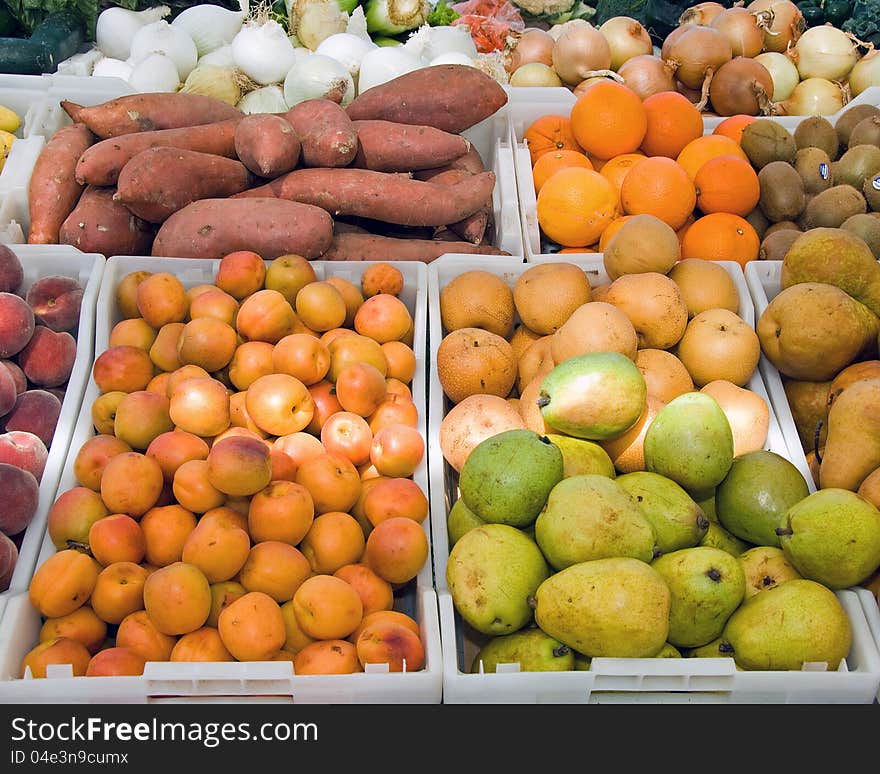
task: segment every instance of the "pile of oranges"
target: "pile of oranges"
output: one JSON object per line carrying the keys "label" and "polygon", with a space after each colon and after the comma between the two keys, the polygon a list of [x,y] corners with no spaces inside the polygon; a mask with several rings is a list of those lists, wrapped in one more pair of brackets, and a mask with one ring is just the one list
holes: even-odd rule
{"label": "pile of oranges", "polygon": [[655,215],[678,233],[681,244],[681,259],[733,260],[742,265],[757,258],[761,239],[746,217],[757,207],[760,193],[759,179],[740,143],[743,128],[755,118],[735,115],[721,122],[712,134],[704,135],[703,119],[697,108],[684,96],[672,91],[653,94],[644,101],[626,86],[609,80],[596,83],[580,95],[569,116],[543,115],[530,124],[524,134],[531,159],[539,225],[544,235],[561,246],[563,252],[601,252],[626,219],[637,214]]}

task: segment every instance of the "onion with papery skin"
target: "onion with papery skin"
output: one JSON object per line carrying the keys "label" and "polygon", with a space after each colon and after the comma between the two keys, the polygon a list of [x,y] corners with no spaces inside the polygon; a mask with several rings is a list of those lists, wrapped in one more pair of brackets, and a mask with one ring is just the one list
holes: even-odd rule
{"label": "onion with papery skin", "polygon": [[709,25],[718,14],[725,10],[725,6],[719,2],[701,2],[685,10],[679,18],[679,26],[688,25]]}
{"label": "onion with papery skin", "polygon": [[540,29],[532,28],[525,31],[518,37],[506,58],[505,65],[506,72],[513,73],[521,66],[529,63],[540,62],[552,68],[552,52],[555,42],[548,32]]}
{"label": "onion with papery skin", "polygon": [[764,30],[764,50],[783,53],[787,50],[790,43],[795,44],[806,28],[806,24],[803,14],[796,4],[788,0],[755,0],[746,7],[751,12],[769,11],[770,15]]}
{"label": "onion with papery skin", "polygon": [[829,115],[839,112],[848,101],[846,93],[840,85],[823,78],[810,78],[800,82],[795,88],[789,98],[780,103],[775,103],[773,107],[774,114],[781,115]]}
{"label": "onion with papery skin", "polygon": [[722,33],[731,45],[733,56],[754,57],[761,53],[764,41],[763,28],[765,21],[755,13],[749,11],[742,7],[734,7],[724,10],[715,17],[710,25]]}
{"label": "onion with papery skin", "polygon": [[880,86],[880,50],[871,50],[862,57],[854,66],[850,73],[848,82],[852,97],[856,97],[868,88],[874,86]]}
{"label": "onion with papery skin", "polygon": [[668,61],[676,67],[675,73],[677,79],[690,88],[694,89],[703,87],[704,81],[725,63],[733,58],[732,48],[724,35],[718,30],[710,26],[690,25],[685,27],[685,31],[670,47]]}
{"label": "onion with papery skin", "polygon": [[600,26],[599,30],[608,43],[611,50],[611,69],[616,71],[628,60],[638,55],[651,54],[653,50],[653,43],[649,34],[645,28],[638,20],[625,16],[617,16],[609,19]]}
{"label": "onion with papery skin", "polygon": [[769,71],[773,84],[773,91],[771,98],[772,102],[777,102],[788,99],[796,85],[801,81],[797,69],[791,59],[785,55],[777,52],[764,52],[754,58],[759,62]]}
{"label": "onion with papery skin", "polygon": [[765,115],[770,113],[771,107],[770,95],[773,89],[772,78],[766,68],[754,59],[746,57],[737,57],[721,66],[712,79],[709,91],[709,97],[714,111],[721,116],[744,115]]}
{"label": "onion with papery skin", "polygon": [[643,100],[655,93],[675,90],[675,67],[656,56],[647,54],[634,57],[623,64],[618,71],[618,75],[622,77],[625,84]]}
{"label": "onion with papery skin", "polygon": [[554,44],[552,52],[553,68],[565,84],[572,86],[600,71],[610,70],[611,60],[611,49],[602,33],[594,26],[583,20],[573,20],[566,23],[562,32]]}
{"label": "onion with papery skin", "polygon": [[844,81],[859,58],[858,46],[847,33],[831,25],[822,25],[805,31],[789,54],[796,66],[802,81],[811,78],[824,78],[831,81]]}
{"label": "onion with papery skin", "polygon": [[684,85],[684,84],[677,80],[675,80],[675,91],[676,91],[684,96],[691,102],[696,105],[700,103],[703,97],[701,89],[693,89]]}
{"label": "onion with papery skin", "polygon": [[683,25],[673,29],[666,37],[663,41],[661,46],[660,57],[665,60],[669,58],[669,52],[671,48],[680,37],[687,31],[689,26],[695,26],[693,25]]}
{"label": "onion with papery skin", "polygon": [[510,75],[509,86],[516,86],[529,87],[533,86],[558,87],[563,85],[561,80],[553,68],[541,62],[532,62],[521,65]]}
{"label": "onion with papery skin", "polygon": [[600,82],[609,81],[623,82],[623,79],[617,74],[612,73],[610,76],[595,76],[584,80],[573,89],[572,92],[575,97],[579,97],[590,88]]}

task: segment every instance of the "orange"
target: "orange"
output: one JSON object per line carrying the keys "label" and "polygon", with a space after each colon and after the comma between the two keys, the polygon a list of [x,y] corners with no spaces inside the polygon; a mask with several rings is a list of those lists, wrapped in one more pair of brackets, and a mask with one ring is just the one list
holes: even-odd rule
{"label": "orange", "polygon": [[546,181],[537,197],[536,206],[538,223],[546,236],[564,246],[577,247],[596,243],[607,225],[618,215],[618,195],[612,184],[598,172],[578,167],[571,167],[559,171]]}
{"label": "orange", "polygon": [[726,118],[717,125],[711,134],[728,136],[739,144],[741,141],[743,130],[751,123],[756,120],[755,116],[739,114]]}
{"label": "orange", "polygon": [[710,159],[723,155],[734,155],[748,161],[748,157],[737,142],[723,135],[710,134],[701,136],[687,144],[676,158],[677,162],[684,168],[691,180],[694,180],[701,166]]}
{"label": "orange", "polygon": [[558,250],[557,252],[561,254],[595,253],[600,251],[593,247],[566,247]]}
{"label": "orange", "polygon": [[565,149],[544,153],[537,159],[532,169],[535,192],[538,193],[546,180],[556,172],[561,169],[573,166],[581,167],[592,170],[593,166],[588,158],[581,152]]}
{"label": "orange", "polygon": [[639,161],[646,157],[644,153],[638,152],[621,154],[605,162],[600,171],[601,174],[612,183],[619,192],[624,178],[631,168]]}
{"label": "orange", "polygon": [[682,242],[682,260],[693,259],[736,261],[743,267],[747,262],[757,259],[760,244],[760,240],[756,231],[743,217],[729,213],[712,213],[699,218],[687,229]]}
{"label": "orange", "polygon": [[621,206],[627,215],[644,214],[654,215],[676,230],[683,226],[696,205],[696,192],[693,183],[682,166],[670,158],[659,156],[642,159],[634,166],[624,179],[621,189]]}
{"label": "orange", "polygon": [[684,95],[673,91],[666,91],[653,94],[646,98],[643,103],[647,116],[647,129],[640,148],[649,156],[659,155],[675,158],[689,142],[702,136],[704,130],[702,113]]}
{"label": "orange", "polygon": [[589,155],[609,159],[620,154],[633,152],[639,148],[647,130],[647,114],[641,99],[629,87],[613,81],[598,83],[583,93],[576,101],[571,112],[571,128],[576,141]]}
{"label": "orange", "polygon": [[626,215],[617,218],[609,224],[609,226],[603,231],[599,241],[599,251],[604,253],[607,246],[611,239],[632,216]]}
{"label": "orange", "polygon": [[727,212],[745,217],[757,206],[760,195],[760,186],[757,174],[750,163],[736,156],[724,155],[709,160],[700,169],[694,179],[697,195],[697,205],[704,214],[719,212]]}
{"label": "orange", "polygon": [[579,145],[572,132],[570,119],[563,116],[553,115],[546,115],[540,117],[531,123],[524,133],[523,138],[526,142],[530,155],[532,166],[541,155],[549,151],[566,149],[583,152],[583,148]]}

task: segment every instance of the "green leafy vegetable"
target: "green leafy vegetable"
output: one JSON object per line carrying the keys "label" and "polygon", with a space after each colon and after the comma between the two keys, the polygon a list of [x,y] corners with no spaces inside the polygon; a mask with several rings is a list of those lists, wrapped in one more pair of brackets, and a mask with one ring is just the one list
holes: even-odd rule
{"label": "green leafy vegetable", "polygon": [[460,18],[460,14],[453,10],[446,0],[439,0],[430,13],[427,18],[428,25],[433,26],[449,26],[455,20]]}

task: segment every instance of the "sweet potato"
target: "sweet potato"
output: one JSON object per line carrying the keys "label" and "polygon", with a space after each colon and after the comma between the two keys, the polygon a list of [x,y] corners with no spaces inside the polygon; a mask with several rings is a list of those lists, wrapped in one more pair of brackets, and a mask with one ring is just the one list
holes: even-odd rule
{"label": "sweet potato", "polygon": [[338,104],[328,99],[319,98],[306,100],[295,105],[286,112],[285,118],[293,126],[301,145],[301,158],[303,165],[311,167],[343,167],[348,165],[354,160],[358,145],[357,133],[351,120],[345,110]]}
{"label": "sweet potato", "polygon": [[352,120],[379,119],[408,124],[427,125],[453,133],[459,133],[488,118],[507,103],[508,97],[503,87],[490,76],[469,65],[447,64],[420,68],[368,89],[356,97],[345,109]]}
{"label": "sweet potato", "polygon": [[221,199],[214,198],[195,201],[174,213],[161,225],[153,243],[152,255],[194,258],[217,258],[240,249],[254,251],[267,260],[288,253],[296,253],[310,259],[318,258],[331,244],[333,233],[333,221],[324,210],[310,205],[274,198],[240,199],[233,198]]}
{"label": "sweet potato", "polygon": [[236,198],[272,196],[315,205],[323,208],[334,215],[353,215],[406,226],[440,226],[459,221],[480,209],[491,195],[495,182],[495,173],[486,172],[471,176],[454,185],[449,186],[410,179],[401,175],[359,169],[346,168],[342,169],[298,169],[261,186],[236,194]]}
{"label": "sweet potato", "polygon": [[29,183],[28,196],[30,224],[28,238],[28,244],[57,244],[61,225],[74,208],[85,187],[74,179],[74,171],[80,156],[96,139],[84,123],[76,123],[60,129],[49,139],[36,160]]}
{"label": "sweet potato", "polygon": [[360,120],[353,122],[358,136],[358,152],[351,166],[386,172],[404,172],[437,167],[448,163],[466,154],[470,148],[470,142],[461,136],[428,126],[420,126],[380,120]]}
{"label": "sweet potato", "polygon": [[86,186],[76,206],[62,224],[59,231],[59,243],[72,245],[82,251],[102,254],[106,256],[117,255],[148,255],[155,232],[155,227],[130,212],[122,203],[114,200],[115,188]]}
{"label": "sweet potato", "polygon": [[460,253],[494,255],[509,255],[509,253],[489,245],[478,246],[468,242],[414,239],[404,239],[344,231],[334,235],[330,248],[321,255],[321,260],[334,261],[421,261],[427,264],[446,253]]}
{"label": "sweet potato", "polygon": [[99,141],[87,149],[80,158],[76,166],[75,175],[77,182],[95,185],[108,186],[116,185],[120,171],[134,155],[148,148],[162,146],[181,148],[235,158],[234,135],[236,126],[243,117],[241,113],[239,117],[204,125],[132,133]]}
{"label": "sweet potato", "polygon": [[[493,211],[493,204],[491,194],[486,203],[476,212],[457,222],[447,226],[458,238],[477,245],[483,242]],[[471,172],[461,168],[444,167],[432,170],[430,175],[427,179],[436,184],[449,185],[454,185],[471,176]]]}
{"label": "sweet potato", "polygon": [[234,137],[235,150],[239,160],[255,175],[265,178],[273,178],[297,168],[301,153],[301,144],[293,127],[287,120],[278,115],[265,113],[256,113],[245,116],[236,127]]}
{"label": "sweet potato", "polygon": [[61,100],[61,106],[73,121],[85,123],[98,138],[103,139],[129,133],[177,128],[217,122],[241,115],[238,109],[219,99],[204,95],[183,92],[161,93],[141,93],[126,95],[92,106],[85,107],[68,100]]}
{"label": "sweet potato", "polygon": [[435,175],[452,170],[459,170],[467,172],[471,174],[478,174],[486,169],[480,154],[472,144],[467,153],[455,159],[448,164],[436,168],[414,171],[413,176],[421,180],[431,180]]}
{"label": "sweet potato", "polygon": [[166,146],[157,146],[139,152],[126,163],[119,175],[115,200],[122,203],[135,215],[152,223],[161,223],[176,211],[198,199],[227,197],[251,187],[259,181],[240,161],[213,154]]}

